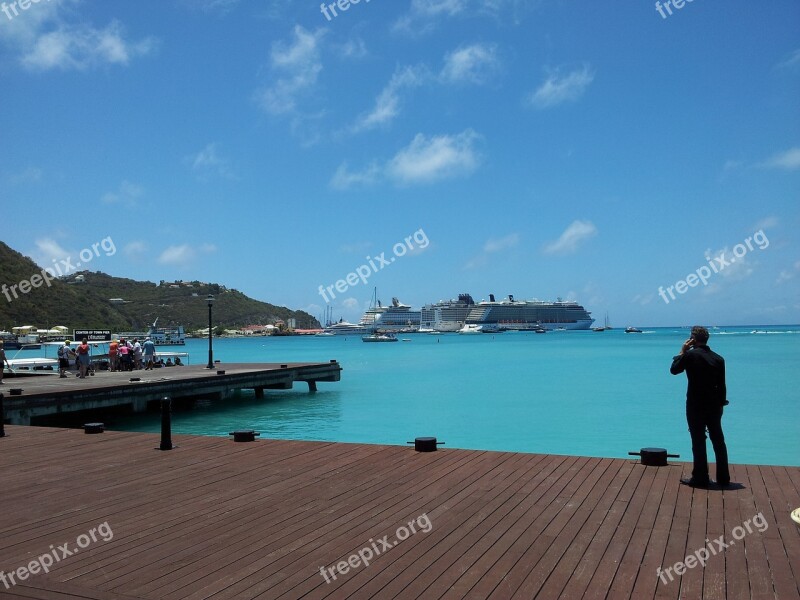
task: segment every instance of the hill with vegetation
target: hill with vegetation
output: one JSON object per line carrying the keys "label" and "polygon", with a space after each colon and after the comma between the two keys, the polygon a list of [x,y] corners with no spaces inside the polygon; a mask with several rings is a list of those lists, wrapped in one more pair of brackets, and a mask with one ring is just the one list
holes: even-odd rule
{"label": "hill with vegetation", "polygon": [[[158,319],[158,326],[183,325],[187,331],[208,327],[207,295],[214,295],[213,314],[214,326],[233,329],[252,324],[272,324],[294,318],[299,329],[319,327],[318,321],[308,313],[255,300],[238,291],[219,284],[199,282],[144,282],[115,277],[99,272],[84,271],[51,280],[49,285],[41,279],[42,267],[0,241],[0,329],[10,330],[12,326],[33,325],[43,329],[63,325],[71,329],[109,329],[113,331],[142,330]],[[24,294],[18,286],[21,282],[39,283],[38,287],[23,285]]]}

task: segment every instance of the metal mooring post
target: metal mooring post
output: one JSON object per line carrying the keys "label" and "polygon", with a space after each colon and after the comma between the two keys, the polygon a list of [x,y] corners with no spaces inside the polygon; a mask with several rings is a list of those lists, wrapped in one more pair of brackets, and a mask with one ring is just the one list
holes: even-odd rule
{"label": "metal mooring post", "polygon": [[164,397],[161,401],[161,440],[159,450],[170,450],[174,448],[171,438],[171,401],[169,397]]}
{"label": "metal mooring post", "polygon": [[[5,437],[4,422],[4,401],[3,403],[4,395],[0,392],[0,438]],[[2,365],[0,365],[0,368],[2,368]]]}

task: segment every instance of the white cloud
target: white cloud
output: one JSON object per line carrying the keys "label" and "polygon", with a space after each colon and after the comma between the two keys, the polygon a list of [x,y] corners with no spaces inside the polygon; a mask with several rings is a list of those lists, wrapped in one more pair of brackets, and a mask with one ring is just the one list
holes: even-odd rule
{"label": "white cloud", "polygon": [[21,171],[13,174],[9,176],[10,183],[15,184],[35,183],[41,180],[43,173],[42,169],[37,167],[29,167]]}
{"label": "white cloud", "polygon": [[132,59],[152,53],[158,47],[155,38],[149,37],[134,41],[126,38],[124,28],[119,21],[113,21],[104,28],[97,28],[89,24],[68,22],[63,15],[74,2],[33,4],[24,15],[14,19],[0,34],[0,38],[18,51],[20,63],[29,70],[45,71],[54,69],[67,70],[83,70],[107,64],[118,65],[127,65]]}
{"label": "white cloud", "polygon": [[439,21],[443,19],[459,17],[474,17],[478,18],[497,17],[503,9],[508,7],[513,9],[526,8],[538,4],[540,0],[412,0],[409,12],[393,24],[393,30],[412,35],[427,34],[434,30]]}
{"label": "white cloud", "polygon": [[375,127],[387,124],[393,120],[400,112],[400,93],[403,89],[419,87],[428,77],[427,68],[407,66],[396,70],[389,82],[376,99],[375,106],[370,112],[359,117],[353,128],[354,132],[371,129]]}
{"label": "white cloud", "polygon": [[567,102],[576,100],[582,96],[586,89],[592,82],[595,75],[587,64],[580,68],[562,76],[557,73],[550,76],[544,81],[536,91],[531,94],[528,101],[530,105],[538,109],[546,109]]}
{"label": "white cloud", "polygon": [[143,193],[143,189],[139,186],[124,179],[116,191],[106,193],[101,197],[102,202],[109,204],[116,203],[123,203],[127,205],[134,205]]}
{"label": "white cloud", "polygon": [[320,46],[323,30],[312,33],[297,24],[293,31],[294,37],[291,43],[277,42],[273,44],[271,55],[271,63],[274,70],[282,73],[275,84],[261,93],[260,102],[263,109],[275,115],[297,112],[297,97],[310,91],[315,85],[322,68],[320,57]]}
{"label": "white cloud", "polygon": [[645,306],[651,303],[655,297],[655,293],[650,293],[645,295],[641,294],[637,294],[632,298],[631,302],[635,304],[639,304],[640,305]]}
{"label": "white cloud", "polygon": [[[749,277],[753,274],[755,259],[751,258],[752,254],[750,251],[739,257],[735,257],[733,251],[727,246],[713,253],[710,248],[706,250],[704,255],[707,262],[712,263],[719,269],[718,274],[723,278],[714,280],[719,286],[726,280],[730,282],[740,281]],[[757,244],[754,248],[758,248]]]}
{"label": "white cloud", "polygon": [[777,284],[781,284],[787,281],[795,278],[800,271],[800,261],[796,261],[791,269],[781,271],[776,281]]}
{"label": "white cloud", "polygon": [[364,39],[360,38],[352,38],[343,43],[338,46],[339,56],[350,59],[357,59],[365,57],[368,53]]}
{"label": "white cloud", "polygon": [[208,143],[205,148],[196,154],[185,157],[185,161],[200,178],[204,180],[210,175],[216,175],[228,179],[237,179],[229,165],[229,161],[218,154],[216,143]]}
{"label": "white cloud", "polygon": [[362,171],[350,171],[346,163],[340,164],[329,185],[337,189],[347,189],[354,186],[372,184],[384,179],[388,179],[399,185],[423,184],[460,176],[468,176],[480,165],[480,157],[475,147],[475,142],[482,137],[473,130],[469,129],[457,135],[443,135],[428,137],[418,133],[407,147],[402,149],[391,159],[383,165],[374,162]]}
{"label": "white cloud", "polygon": [[487,253],[495,253],[518,245],[519,241],[519,234],[513,233],[499,239],[491,239],[486,242],[484,246],[484,251]]}
{"label": "white cloud", "polygon": [[460,48],[446,55],[445,64],[440,74],[440,79],[445,82],[452,83],[467,83],[480,84],[484,83],[492,76],[499,66],[496,46],[480,43]]}
{"label": "white cloud", "polygon": [[199,254],[208,254],[216,251],[216,246],[209,244],[203,244],[197,247],[188,244],[170,246],[164,250],[158,258],[158,262],[162,264],[181,266],[191,263]]}
{"label": "white cloud", "polygon": [[783,60],[774,67],[777,69],[790,69],[800,67],[800,49],[797,49],[792,52]]}
{"label": "white cloud", "polygon": [[361,172],[353,172],[349,171],[346,161],[339,166],[330,183],[333,188],[342,190],[350,188],[354,186],[361,186],[370,185],[379,180],[381,174],[379,166],[374,163]]}
{"label": "white cloud", "polygon": [[351,297],[349,298],[343,299],[341,303],[343,307],[350,310],[354,310],[359,308],[359,302],[355,298]]}
{"label": "white cloud", "polygon": [[768,168],[788,170],[796,170],[800,169],[800,147],[795,147],[780,153],[776,154],[758,165],[764,168]]}
{"label": "white cloud", "polygon": [[147,252],[147,245],[141,241],[135,241],[127,244],[123,249],[123,254],[131,260],[135,262],[138,262],[144,258]]}
{"label": "white cloud", "polygon": [[191,8],[195,8],[207,13],[211,13],[226,14],[234,9],[239,4],[240,0],[183,0],[183,3]]}
{"label": "white cloud", "polygon": [[576,252],[583,243],[597,234],[597,229],[595,225],[589,221],[575,220],[568,226],[558,239],[546,245],[544,251],[547,254],[571,254]]}
{"label": "white cloud", "polygon": [[52,267],[54,261],[66,260],[77,254],[62,247],[58,242],[51,238],[40,238],[34,241],[36,249],[30,253],[30,258],[41,267]]}
{"label": "white cloud", "polygon": [[357,243],[346,244],[340,245],[340,251],[348,254],[353,253],[360,254],[366,252],[374,245],[370,242],[355,242]]}
{"label": "white cloud", "polygon": [[403,184],[426,183],[472,173],[479,165],[480,159],[475,147],[475,141],[481,137],[473,130],[469,129],[457,135],[443,135],[427,138],[422,134],[417,134],[409,146],[400,151],[387,165],[387,173],[395,182]]}
{"label": "white cloud", "polygon": [[491,238],[485,242],[482,252],[468,261],[464,266],[464,270],[470,270],[486,266],[489,262],[490,256],[517,246],[520,239],[519,233],[512,233],[500,238]]}
{"label": "white cloud", "polygon": [[764,218],[760,221],[753,227],[753,231],[756,232],[760,230],[777,227],[779,224],[779,218],[772,216]]}

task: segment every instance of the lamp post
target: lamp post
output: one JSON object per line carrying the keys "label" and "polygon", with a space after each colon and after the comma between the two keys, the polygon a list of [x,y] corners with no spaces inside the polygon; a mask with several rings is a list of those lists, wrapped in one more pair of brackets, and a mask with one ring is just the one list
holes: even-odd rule
{"label": "lamp post", "polygon": [[208,340],[209,344],[208,355],[208,362],[207,369],[213,369],[214,367],[213,359],[212,338],[212,307],[214,300],[214,296],[209,294],[207,297],[208,309]]}

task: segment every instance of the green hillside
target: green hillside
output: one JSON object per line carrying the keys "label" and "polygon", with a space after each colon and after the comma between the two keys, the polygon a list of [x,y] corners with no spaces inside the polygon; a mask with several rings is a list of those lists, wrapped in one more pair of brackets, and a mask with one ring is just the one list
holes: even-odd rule
{"label": "green hillside", "polygon": [[[254,300],[237,291],[218,284],[196,282],[162,282],[158,284],[114,277],[100,272],[87,272],[73,273],[64,278],[54,279],[49,287],[43,282],[33,280],[32,275],[41,273],[41,267],[0,241],[0,329],[9,330],[12,326],[31,325],[43,328],[64,325],[70,329],[101,328],[119,331],[144,329],[158,318],[158,326],[183,325],[187,331],[207,327],[208,313],[206,298],[209,293],[214,296],[213,318],[215,327],[236,328],[251,324],[269,324],[279,320],[296,319],[298,329],[319,327],[318,321],[307,313]],[[24,281],[41,284],[23,294],[17,288],[15,297],[11,287]],[[125,303],[111,303],[112,299],[122,299]]]}

